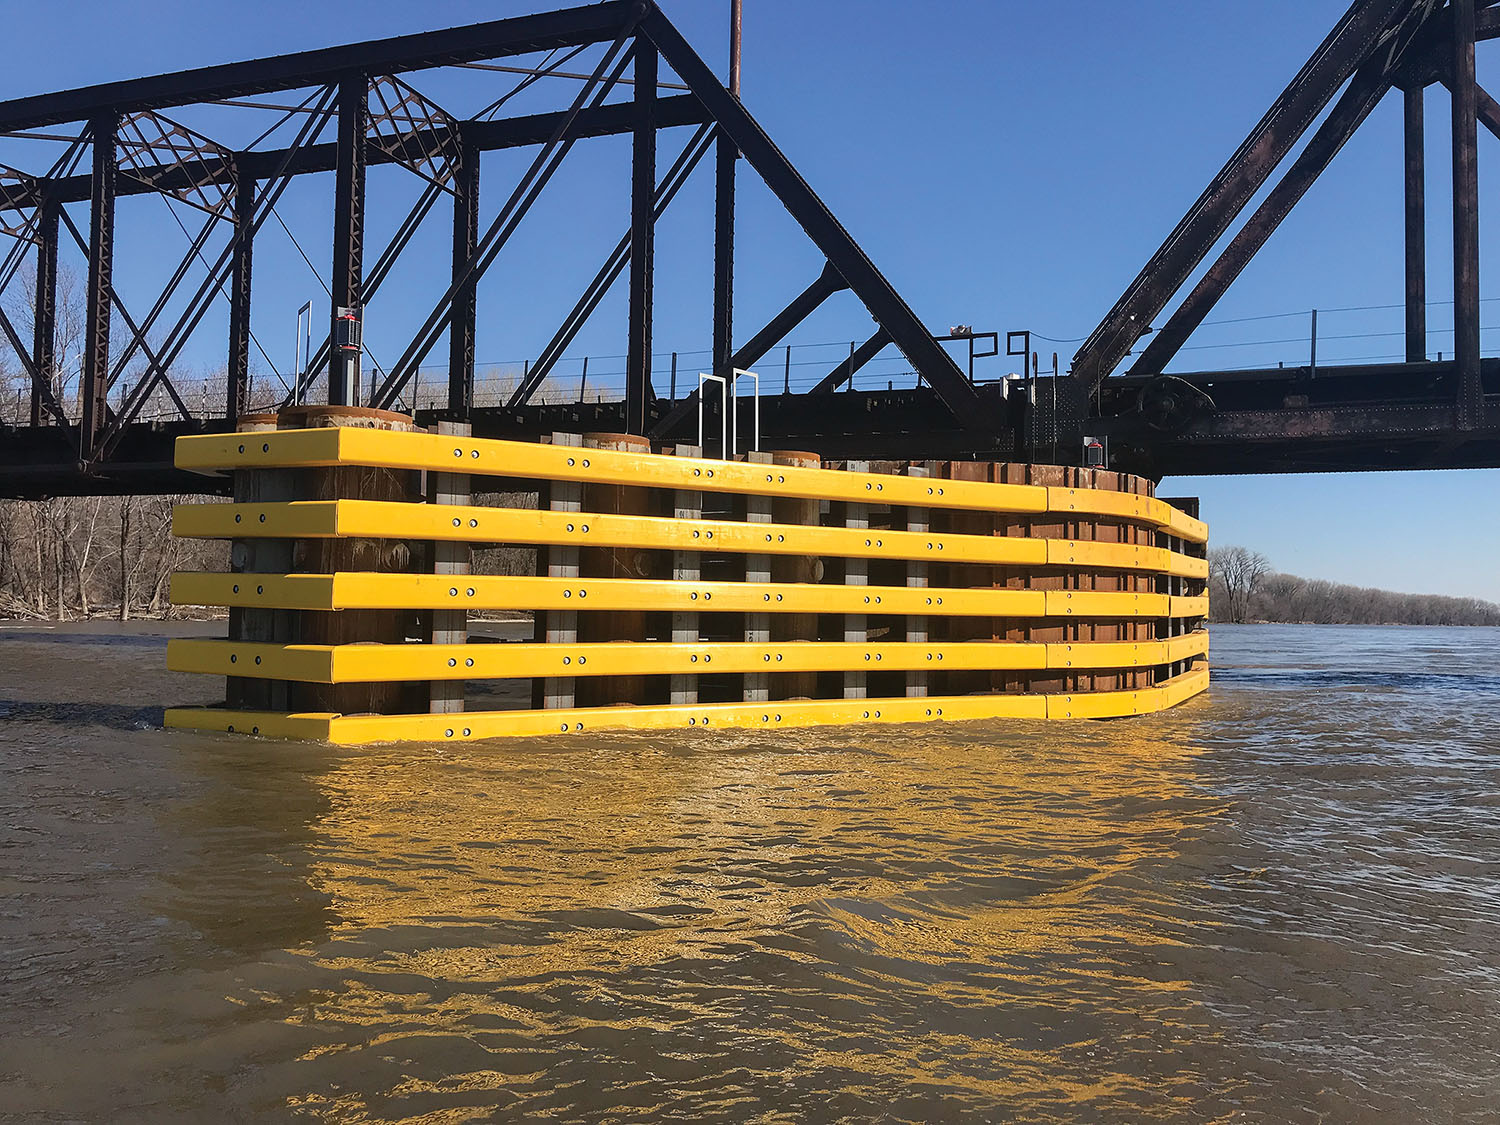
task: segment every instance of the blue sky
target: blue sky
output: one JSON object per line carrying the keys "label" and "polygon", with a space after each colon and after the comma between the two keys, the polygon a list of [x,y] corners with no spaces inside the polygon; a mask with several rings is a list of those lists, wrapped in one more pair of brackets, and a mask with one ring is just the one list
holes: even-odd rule
{"label": "blue sky", "polygon": [[[892,0],[746,0],[744,101],[929,325],[1033,330],[1046,365],[1053,348],[1066,360],[1343,10],[1344,0],[1265,0],[1249,8],[1180,0],[1054,5],[979,2],[916,6]],[[1304,361],[1308,309],[1320,308],[1319,362],[1398,355],[1401,287],[1399,101],[1385,102],[1223,300],[1178,362],[1183,369]],[[1252,545],[1284,570],[1363,584],[1500,598],[1500,522],[1493,519],[1500,471],[1168,480],[1167,494],[1199,493],[1218,542]],[[72,0],[64,6],[19,5],[6,19],[13,50],[0,77],[0,98],[525,12],[542,4],[460,0],[428,6],[373,0],[353,8],[266,0],[250,6],[165,1],[144,5]],[[613,139],[579,146],[481,288],[480,368],[505,373],[539,349],[626,224],[629,146]],[[710,197],[706,166],[673,205],[659,236],[657,334],[659,381],[676,349],[686,378],[708,341]],[[769,193],[746,177],[742,191],[737,313],[741,339],[816,274],[819,259]],[[370,311],[366,331],[373,355],[388,365],[435,298],[446,255],[446,219],[436,215]],[[279,368],[289,363],[296,305],[322,291],[289,239],[277,230],[257,244],[256,333]],[[186,243],[160,203],[133,200],[120,208],[119,284],[133,307],[144,307]],[[1448,102],[1440,89],[1429,92],[1430,299],[1451,297],[1445,145]],[[793,335],[798,377],[813,378],[870,329],[867,315],[850,299],[832,303]],[[279,210],[318,271],[327,274],[329,176],[317,176],[287,194]],[[714,67],[724,64],[727,2],[666,0],[664,7]],[[622,285],[571,350],[592,356],[591,380],[607,379],[624,344]],[[373,242],[387,234],[421,186],[407,172],[379,168],[370,179]],[[417,85],[463,115],[507,89],[503,77],[470,73]],[[486,222],[524,165],[524,153],[486,156],[483,214]],[[1481,274],[1486,324],[1500,325],[1497,242],[1484,226]],[[222,364],[223,322],[210,319],[183,359],[206,375]],[[570,87],[562,82],[514,104],[520,112],[560,105]],[[1481,192],[1493,193],[1498,146],[1481,136]],[[899,377],[905,362],[896,355],[872,365],[869,378]],[[1491,48],[1480,45],[1480,76],[1493,90]],[[1451,349],[1451,336],[1433,331],[1432,351]],[[664,162],[687,136],[663,139]],[[1449,307],[1437,304],[1429,320],[1439,330]],[[1498,331],[1485,333],[1486,349],[1500,347]]]}

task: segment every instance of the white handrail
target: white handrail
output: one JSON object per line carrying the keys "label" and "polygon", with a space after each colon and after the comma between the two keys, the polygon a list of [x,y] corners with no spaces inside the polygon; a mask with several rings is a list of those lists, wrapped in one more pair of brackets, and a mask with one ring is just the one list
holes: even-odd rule
{"label": "white handrail", "polygon": [[721,386],[722,428],[720,459],[728,460],[732,455],[730,448],[729,413],[731,396],[728,382],[724,377],[700,372],[698,386],[698,445],[701,450],[705,449],[704,440],[704,386],[707,381],[717,382]]}
{"label": "white handrail", "polygon": [[738,431],[738,415],[737,411],[738,395],[738,386],[741,379],[747,377],[754,380],[753,403],[753,441],[751,449],[758,452],[760,448],[759,376],[755,372],[743,369],[732,369],[732,397],[735,404],[735,422],[730,450],[731,457],[737,455]]}

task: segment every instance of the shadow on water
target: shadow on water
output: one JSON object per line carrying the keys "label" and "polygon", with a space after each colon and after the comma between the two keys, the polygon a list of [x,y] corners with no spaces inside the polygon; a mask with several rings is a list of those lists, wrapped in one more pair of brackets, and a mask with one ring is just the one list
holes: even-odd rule
{"label": "shadow on water", "polygon": [[162,828],[181,844],[182,853],[163,876],[164,891],[151,904],[164,915],[189,927],[191,952],[212,961],[241,957],[273,949],[293,949],[324,941],[340,921],[329,894],[317,887],[316,859],[327,839],[320,828],[331,806],[323,780],[331,769],[331,748],[206,736],[173,737],[183,750],[182,765],[191,781],[191,797],[162,806],[157,813]]}
{"label": "shadow on water", "polygon": [[0,698],[0,721],[53,724],[72,728],[91,725],[123,730],[158,730],[162,727],[164,708],[160,706],[136,707],[92,701],[66,702],[41,702]]}

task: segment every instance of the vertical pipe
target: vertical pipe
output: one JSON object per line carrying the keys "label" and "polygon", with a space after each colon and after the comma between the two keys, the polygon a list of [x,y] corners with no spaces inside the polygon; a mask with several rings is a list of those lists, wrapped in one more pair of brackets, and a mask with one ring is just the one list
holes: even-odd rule
{"label": "vertical pipe", "polygon": [[[865,644],[868,639],[868,617],[864,614],[844,614],[843,619],[843,641],[847,644]],[[867,586],[869,582],[869,561],[863,558],[848,558],[843,561],[843,581],[846,586]],[[867,676],[862,667],[843,672],[843,697],[847,699],[862,699],[867,697]],[[869,528],[869,505],[861,503],[847,503],[842,505],[844,517],[843,523],[846,528],[863,530]],[[853,473],[866,473],[870,471],[870,463],[863,461],[848,461],[844,470]]]}
{"label": "vertical pipe", "polygon": [[1313,308],[1310,319],[1310,348],[1309,359],[1310,375],[1315,378],[1317,370],[1317,323],[1318,319],[1317,310]]}
{"label": "vertical pipe", "polygon": [[790,394],[791,344],[785,345],[784,364],[784,394]]}
{"label": "vertical pipe", "polygon": [[[458,418],[467,420],[473,404],[477,307],[477,274],[471,274],[453,300],[453,316],[450,324],[448,410]],[[478,202],[480,183],[480,153],[473,145],[465,143],[460,150],[459,163],[453,183],[454,196],[451,268],[453,281],[457,281],[476,252],[478,239]]]}
{"label": "vertical pipe", "polygon": [[678,354],[675,351],[671,353],[670,378],[670,398],[674,403],[676,399]]}
{"label": "vertical pipe", "polygon": [[336,149],[335,213],[332,266],[330,339],[335,342],[330,354],[328,400],[331,405],[347,405],[352,401],[359,362],[359,351],[340,348],[340,308],[359,310],[362,299],[362,264],[366,168],[365,139],[368,127],[368,86],[364,74],[342,78],[339,83]]}
{"label": "vertical pipe", "polygon": [[[36,270],[33,345],[33,362],[37,377],[51,387],[54,381],[56,361],[55,353],[56,293],[60,204],[47,193],[40,203],[38,214],[38,256]],[[30,424],[34,427],[42,425],[42,396],[40,386],[34,381],[31,387],[30,402]]]}
{"label": "vertical pipe", "polygon": [[116,138],[119,116],[110,111],[91,119],[92,167],[90,237],[83,365],[82,412],[80,431],[82,458],[92,459],[106,419],[106,400],[109,363],[115,197],[117,170]]}
{"label": "vertical pipe", "polygon": [[633,434],[645,433],[647,408],[651,397],[651,360],[654,266],[654,212],[656,165],[656,94],[658,59],[654,44],[644,36],[637,36],[635,43],[635,115],[633,141],[629,317],[629,337],[626,376],[626,432]]}
{"label": "vertical pipe", "polygon": [[1425,135],[1424,122],[1425,88],[1416,84],[1404,91],[1405,241],[1405,322],[1407,363],[1425,361],[1427,346],[1426,305],[1425,210]]}
{"label": "vertical pipe", "polygon": [[1459,383],[1458,400],[1459,427],[1467,429],[1481,424],[1484,401],[1480,379],[1479,256],[1477,153],[1477,90],[1475,76],[1475,0],[1450,0],[1453,24],[1452,51],[1452,179],[1453,195],[1455,368]]}
{"label": "vertical pipe", "polygon": [[729,92],[736,97],[740,96],[742,24],[743,5],[742,0],[731,0],[730,45]]}
{"label": "vertical pipe", "polygon": [[235,171],[235,189],[233,219],[235,225],[232,263],[225,415],[227,423],[234,424],[247,409],[250,336],[250,317],[253,251],[253,232],[255,201],[255,181],[237,167]]}

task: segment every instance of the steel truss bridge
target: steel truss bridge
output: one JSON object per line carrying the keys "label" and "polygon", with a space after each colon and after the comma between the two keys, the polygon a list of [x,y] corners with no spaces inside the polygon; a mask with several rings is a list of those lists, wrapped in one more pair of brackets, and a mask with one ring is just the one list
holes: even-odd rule
{"label": "steel truss bridge", "polygon": [[[812,449],[827,457],[1081,461],[1085,434],[1106,440],[1110,467],[1149,475],[1500,466],[1500,359],[1480,355],[1477,128],[1500,136],[1500,105],[1475,82],[1475,43],[1500,36],[1500,8],[1491,0],[1356,0],[1079,349],[1068,372],[978,383],[898,293],[727,86],[650,0],[608,0],[588,6],[0,102],[0,138],[57,139],[66,149],[47,169],[0,168],[0,229],[12,242],[0,264],[0,291],[34,276],[29,326],[0,306],[0,330],[28,380],[22,416],[0,423],[0,496],[203,490],[214,483],[170,467],[175,436],[232,429],[249,410],[254,243],[293,177],[326,171],[335,176],[328,331],[286,402],[320,388],[331,403],[406,405],[420,365],[446,353],[446,395],[418,420],[469,422],[481,436],[531,437],[556,431],[620,431],[672,442],[697,435],[697,391],[676,397],[652,381],[655,224],[691,173],[712,154],[714,189],[712,370],[723,375],[758,364],[829,297],[848,291],[873,317],[875,331],[806,392],[767,394],[759,405],[767,447]],[[1405,362],[1385,364],[1163,374],[1186,340],[1376,105],[1397,90],[1405,104]],[[475,404],[476,287],[576,143],[613,134],[631,137],[630,222],[548,344],[502,403]],[[432,211],[451,211],[452,251],[448,283],[397,361],[357,392],[358,353],[343,347],[346,309],[360,316]],[[742,167],[765,182],[826,262],[818,276],[790,280],[786,308],[748,333],[734,322],[735,181]],[[1436,83],[1452,92],[1455,347],[1450,359],[1427,359],[1423,98]],[[149,310],[127,309],[116,288],[115,211],[122,198],[161,194],[205,216],[188,249]],[[458,118],[416,89],[425,74],[457,66],[544,76],[593,47],[567,107],[523,116]],[[540,403],[537,394],[585,322],[623,273],[629,290],[624,393],[617,402]],[[367,267],[365,171],[383,163],[407,168],[424,186],[416,204]],[[223,400],[209,404],[182,387],[173,367],[216,301],[229,303]],[[292,139],[280,147],[227,147],[172,116],[202,105],[249,113],[284,109]],[[75,244],[88,262],[77,395],[65,392],[59,345],[59,244]],[[516,148],[534,154],[491,222],[479,227],[480,154]],[[910,389],[853,390],[854,375],[887,347],[899,350],[917,377]],[[690,131],[676,159],[658,159],[660,133]],[[1225,248],[1183,296],[1186,285],[1233,227]],[[172,416],[147,418],[146,405],[165,402]]]}

